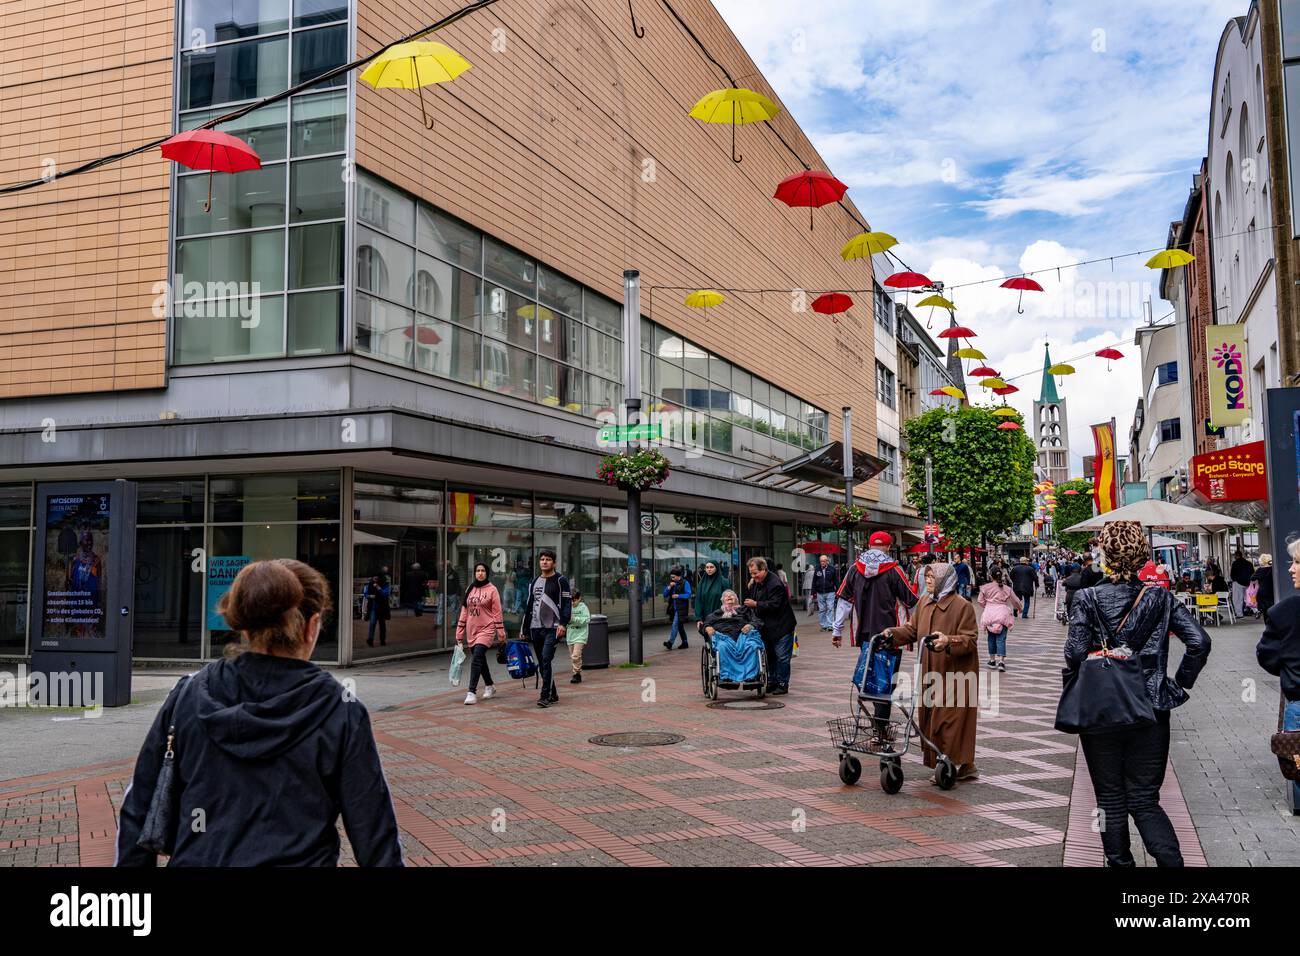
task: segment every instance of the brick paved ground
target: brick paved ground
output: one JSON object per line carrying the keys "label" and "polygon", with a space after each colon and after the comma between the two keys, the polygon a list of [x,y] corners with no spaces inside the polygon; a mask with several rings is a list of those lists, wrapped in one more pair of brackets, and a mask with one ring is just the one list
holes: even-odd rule
{"label": "brick paved ground", "polygon": [[[981,714],[977,758],[982,777],[946,793],[931,785],[917,753],[907,755],[903,792],[891,797],[880,791],[874,766],[868,764],[858,787],[840,784],[825,721],[847,713],[855,650],[835,650],[815,627],[802,626],[803,645],[784,708],[766,711],[709,709],[700,689],[698,648],[667,653],[648,638],[650,668],[592,672],[581,686],[560,683],[561,704],[540,711],[533,690],[507,682],[499,698],[468,708],[446,691],[373,712],[375,731],[395,800],[408,862],[414,865],[834,865],[981,866],[1062,865],[1070,832],[1069,863],[1091,865],[1100,861],[1099,842],[1087,824],[1093,799],[1076,758],[1076,741],[1051,728],[1060,684],[1062,629],[1046,617],[1022,623],[1012,632],[1008,673],[981,672]],[[0,782],[0,865],[64,864],[103,865],[112,861],[113,817],[133,766],[130,759]],[[603,748],[587,742],[595,733],[666,730],[686,736],[679,745],[653,748]],[[1184,812],[1173,777],[1165,799],[1177,821]],[[1200,850],[1189,828],[1183,843],[1189,862],[1198,862]]]}

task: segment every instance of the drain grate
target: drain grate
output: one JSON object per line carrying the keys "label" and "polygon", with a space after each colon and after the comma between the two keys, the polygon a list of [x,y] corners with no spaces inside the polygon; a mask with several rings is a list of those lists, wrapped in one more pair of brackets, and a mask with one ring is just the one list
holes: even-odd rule
{"label": "drain grate", "polygon": [[710,708],[717,709],[752,711],[784,709],[785,703],[773,701],[746,699],[738,700],[716,701],[706,705]]}
{"label": "drain grate", "polygon": [[589,739],[589,743],[601,746],[616,747],[650,747],[675,745],[686,739],[683,735],[657,732],[623,732],[598,735]]}

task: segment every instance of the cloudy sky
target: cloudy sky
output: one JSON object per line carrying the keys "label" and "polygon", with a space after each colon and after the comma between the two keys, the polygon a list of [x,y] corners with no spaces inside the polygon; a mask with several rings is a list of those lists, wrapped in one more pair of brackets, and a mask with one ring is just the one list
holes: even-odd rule
{"label": "cloudy sky", "polygon": [[[1045,341],[1055,361],[1073,360],[1080,373],[1066,381],[1074,472],[1092,449],[1089,425],[1115,417],[1124,443],[1141,386],[1134,334],[1148,296],[1158,320],[1173,308],[1159,298],[1159,274],[1143,268],[1147,255],[1056,273],[1057,265],[1165,246],[1169,222],[1179,218],[1206,145],[1213,65],[1219,38],[1230,17],[1246,14],[1249,0],[1090,0],[1086,3],[1045,0],[907,0],[713,0],[724,16],[874,228],[890,232],[902,241],[897,251],[908,264],[951,287],[976,280],[1038,270],[1045,294],[1026,294],[1025,315],[1017,315],[1015,294],[993,284],[954,289],[959,321],[974,328],[991,364],[1023,389],[1011,401],[1026,412],[1039,390]],[[1113,344],[1129,357],[1110,371],[1092,353]]]}

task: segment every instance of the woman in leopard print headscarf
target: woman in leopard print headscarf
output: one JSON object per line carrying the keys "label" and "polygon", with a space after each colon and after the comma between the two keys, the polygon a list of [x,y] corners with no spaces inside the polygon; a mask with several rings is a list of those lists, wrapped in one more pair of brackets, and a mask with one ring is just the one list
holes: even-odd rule
{"label": "woman in leopard print headscarf", "polygon": [[[1071,671],[1085,665],[1089,657],[1100,654],[1103,647],[1140,660],[1154,721],[1119,727],[1084,729],[1080,740],[1099,807],[1105,812],[1102,839],[1107,865],[1127,868],[1136,865],[1129,846],[1129,816],[1134,820],[1147,851],[1162,866],[1181,866],[1183,862],[1177,837],[1158,801],[1169,753],[1170,711],[1189,700],[1189,692],[1208,657],[1211,641],[1189,610],[1166,588],[1144,587],[1137,574],[1150,559],[1150,548],[1141,524],[1126,521],[1106,523],[1099,541],[1110,577],[1098,586],[1080,589],[1073,600],[1065,657]],[[1166,675],[1170,634],[1184,642],[1185,651],[1175,677]]]}

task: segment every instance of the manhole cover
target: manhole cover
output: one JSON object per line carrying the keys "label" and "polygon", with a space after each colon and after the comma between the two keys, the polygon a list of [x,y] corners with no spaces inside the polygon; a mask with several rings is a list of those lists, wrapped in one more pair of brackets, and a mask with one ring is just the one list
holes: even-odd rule
{"label": "manhole cover", "polygon": [[717,709],[753,711],[783,709],[785,705],[781,702],[753,700],[743,700],[716,701],[706,705],[710,708]]}
{"label": "manhole cover", "polygon": [[602,746],[617,747],[648,747],[673,745],[681,742],[686,738],[682,735],[669,733],[651,732],[624,732],[598,735],[589,739],[589,743]]}

